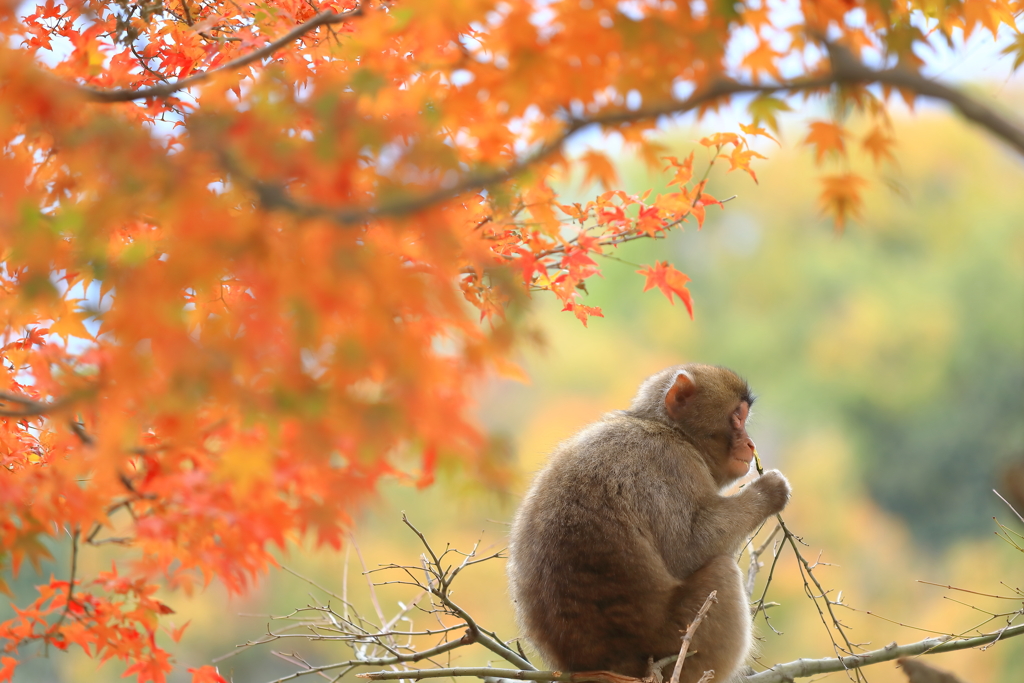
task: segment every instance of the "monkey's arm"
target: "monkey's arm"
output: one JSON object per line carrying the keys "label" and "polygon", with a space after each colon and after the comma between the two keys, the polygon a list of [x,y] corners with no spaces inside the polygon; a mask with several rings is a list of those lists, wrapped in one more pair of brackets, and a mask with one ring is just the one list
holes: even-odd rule
{"label": "monkey's arm", "polygon": [[779,512],[785,507],[790,495],[790,487],[784,476],[776,470],[771,470],[751,483],[741,492],[733,496],[716,495],[705,500],[703,505],[698,506],[692,517],[691,535],[695,549],[699,548],[702,556],[706,558],[725,553],[736,553],[753,532],[770,516]]}

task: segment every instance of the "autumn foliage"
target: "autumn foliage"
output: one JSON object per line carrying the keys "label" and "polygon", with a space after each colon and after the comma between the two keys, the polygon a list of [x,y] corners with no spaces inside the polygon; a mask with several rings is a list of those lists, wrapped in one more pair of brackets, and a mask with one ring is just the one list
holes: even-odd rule
{"label": "autumn foliage", "polygon": [[[868,122],[856,136],[843,116],[810,122],[805,141],[822,167],[822,207],[840,223],[857,213],[869,169],[850,169],[846,153],[859,146],[875,164],[889,163],[895,154],[884,103],[892,93],[939,98],[966,113],[964,96],[920,78],[921,49],[931,37],[1015,33],[1020,0],[967,0],[962,3],[874,0],[771,2],[398,0],[394,2],[170,0],[163,2],[51,0],[38,3],[0,2],[0,307],[5,332],[0,342],[0,580],[50,557],[50,542],[71,545],[71,558],[97,544],[123,549],[115,568],[93,577],[71,571],[38,586],[38,598],[0,625],[0,681],[9,680],[28,649],[80,647],[99,660],[122,659],[139,681],[162,681],[172,666],[160,620],[173,609],[152,597],[160,583],[185,591],[214,580],[239,593],[273,563],[273,551],[303,537],[340,546],[350,515],[383,476],[427,486],[439,467],[459,466],[490,486],[503,484],[503,465],[468,414],[474,382],[490,373],[520,375],[509,354],[530,330],[522,310],[536,291],[554,296],[585,325],[602,310],[586,297],[586,282],[619,244],[701,224],[714,199],[707,172],[714,163],[755,176],[753,141],[777,138],[779,116],[799,100],[789,95],[824,96]],[[669,178],[669,192],[636,196],[618,190],[615,166],[600,148],[569,154],[564,144],[583,130],[602,130]],[[651,135],[665,116],[715,109],[738,97],[750,123],[703,139],[678,159]],[[656,289],[694,311],[686,276],[662,260],[642,267],[637,289]],[[983,106],[970,117],[1019,150],[1013,125]],[[578,182],[604,190],[585,203],[562,200],[555,189]],[[219,680],[212,667],[201,668],[195,680]],[[1008,48],[1024,60],[1024,39]]]}

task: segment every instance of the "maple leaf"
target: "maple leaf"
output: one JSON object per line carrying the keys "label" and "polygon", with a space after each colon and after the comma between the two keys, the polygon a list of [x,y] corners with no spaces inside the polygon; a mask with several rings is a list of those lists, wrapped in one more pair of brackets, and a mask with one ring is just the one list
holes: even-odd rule
{"label": "maple leaf", "polygon": [[760,96],[753,99],[748,106],[747,109],[751,116],[753,126],[759,126],[762,122],[771,130],[778,134],[780,129],[777,117],[777,113],[792,111],[792,109],[788,103],[781,99],[769,96]]}
{"label": "maple leaf", "polygon": [[740,123],[739,126],[746,134],[750,135],[767,137],[781,147],[781,143],[765,129],[757,126],[756,124],[746,124]]}
{"label": "maple leaf", "polygon": [[742,67],[748,69],[754,82],[761,82],[763,74],[767,74],[777,81],[782,81],[782,76],[778,67],[778,60],[782,55],[773,48],[770,41],[762,39],[756,48],[747,54],[742,61]]}
{"label": "maple leaf", "polygon": [[663,170],[675,169],[672,180],[670,180],[669,185],[675,185],[684,186],[689,183],[693,176],[693,167],[694,153],[692,152],[683,162],[679,162],[677,158],[673,156],[666,156],[661,158],[670,163]]}
{"label": "maple leaf", "polygon": [[647,277],[643,291],[645,292],[657,286],[674,306],[673,294],[678,296],[685,306],[692,320],[693,317],[693,304],[691,295],[686,285],[691,279],[683,273],[677,270],[667,262],[656,262],[653,267],[647,266],[636,272]]}
{"label": "maple leaf", "polygon": [[728,144],[735,145],[741,144],[741,140],[740,136],[734,133],[728,133],[720,132],[700,139],[700,144],[706,147],[720,147]]}
{"label": "maple leaf", "polygon": [[0,683],[11,681],[18,663],[17,659],[7,656],[0,656]]}
{"label": "maple leaf", "polygon": [[584,305],[574,301],[567,302],[562,310],[564,312],[571,312],[583,323],[584,327],[588,327],[588,321],[589,317],[604,317],[603,313],[599,307],[593,307]]}
{"label": "maple leaf", "polygon": [[173,642],[178,643],[191,622],[191,618],[179,627],[174,628],[173,626],[167,630],[168,635],[169,635]]}
{"label": "maple leaf", "polygon": [[842,232],[848,217],[858,217],[862,203],[861,195],[863,188],[868,184],[865,179],[853,173],[844,174],[825,176],[821,178],[823,188],[820,197],[820,202],[825,212],[833,216],[837,232]]}
{"label": "maple leaf", "polygon": [[569,272],[570,277],[579,281],[587,278],[596,273],[598,269],[596,263],[587,254],[585,249],[576,247],[567,249],[561,261],[561,267]]}
{"label": "maple leaf", "polygon": [[875,126],[871,130],[863,139],[861,144],[864,150],[871,154],[873,161],[877,167],[884,160],[894,162],[895,160],[892,150],[896,140],[890,135],[880,126]]}
{"label": "maple leaf", "polygon": [[612,163],[604,153],[593,150],[589,150],[580,156],[580,162],[585,166],[586,170],[583,181],[583,185],[588,185],[597,180],[605,189],[609,189],[617,184],[618,177],[617,173]]}
{"label": "maple leaf", "polygon": [[192,683],[228,683],[228,681],[220,675],[217,668],[209,665],[207,665],[197,668],[189,668],[187,671],[192,674]]}
{"label": "maple leaf", "polygon": [[1018,33],[1009,45],[1003,50],[1001,54],[1014,56],[1012,70],[1016,72],[1024,62],[1024,33]]}
{"label": "maple leaf", "polygon": [[756,184],[757,182],[757,177],[754,171],[748,166],[753,158],[765,159],[766,157],[757,152],[748,149],[741,146],[736,146],[733,150],[731,154],[726,157],[730,163],[729,173],[735,170],[741,170],[749,174]]}
{"label": "maple leaf", "polygon": [[665,220],[660,209],[656,206],[642,207],[638,214],[636,226],[636,230],[641,233],[652,236],[665,231]]}
{"label": "maple leaf", "polygon": [[845,155],[845,148],[844,139],[846,135],[846,131],[836,123],[825,121],[816,121],[809,124],[810,131],[803,144],[815,146],[815,157],[816,163],[820,164],[826,153],[834,152],[840,155]]}

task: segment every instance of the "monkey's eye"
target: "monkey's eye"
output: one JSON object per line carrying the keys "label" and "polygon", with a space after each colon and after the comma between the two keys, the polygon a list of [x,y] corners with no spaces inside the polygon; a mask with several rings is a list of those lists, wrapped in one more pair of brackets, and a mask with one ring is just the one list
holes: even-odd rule
{"label": "monkey's eye", "polygon": [[749,413],[749,404],[743,400],[733,413],[732,418],[733,426],[737,428],[744,426]]}

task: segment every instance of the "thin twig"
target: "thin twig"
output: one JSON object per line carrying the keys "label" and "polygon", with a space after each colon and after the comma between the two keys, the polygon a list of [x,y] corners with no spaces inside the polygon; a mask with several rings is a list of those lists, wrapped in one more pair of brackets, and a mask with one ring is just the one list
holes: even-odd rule
{"label": "thin twig", "polygon": [[748,601],[752,599],[753,592],[756,584],[756,577],[762,565],[759,560],[760,556],[765,552],[772,543],[777,533],[781,530],[781,526],[777,524],[762,544],[756,550],[753,546],[754,536],[748,541],[749,557],[749,562],[746,580],[745,591],[747,595]]}
{"label": "thin twig", "polygon": [[993,489],[993,493],[1003,501],[1020,520],[1022,522],[1024,522],[1024,516],[1013,507],[997,490]]}
{"label": "thin twig", "polygon": [[917,580],[918,583],[940,587],[952,590],[974,594],[985,597],[989,597],[999,599],[1004,599],[1017,601],[1021,600],[1022,596],[1001,596],[993,594],[980,592],[967,589],[960,588],[945,584],[941,584],[923,580]]}
{"label": "thin twig", "polygon": [[679,683],[680,674],[685,661],[686,655],[694,634],[709,610],[712,603],[717,602],[717,591],[712,591],[707,598],[693,620],[687,627],[686,631],[683,637],[679,653],[672,673],[670,679],[670,683]]}
{"label": "thin twig", "polygon": [[70,573],[68,584],[68,592],[65,604],[57,620],[47,631],[44,640],[44,651],[48,656],[49,647],[51,640],[58,632],[64,621],[65,621],[74,602],[74,590],[77,572],[77,564],[79,545],[79,531],[77,528],[71,533],[72,547]]}
{"label": "thin twig", "polygon": [[[417,662],[469,644],[467,637],[463,637],[423,651],[404,654],[396,654],[390,657],[372,658],[361,658],[319,666],[311,667],[274,680],[269,683],[283,683],[306,675],[319,673],[345,667],[356,666],[384,666],[401,663]],[[401,673],[402,670],[385,672],[383,673]]]}

